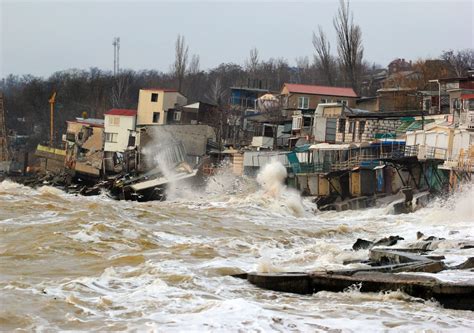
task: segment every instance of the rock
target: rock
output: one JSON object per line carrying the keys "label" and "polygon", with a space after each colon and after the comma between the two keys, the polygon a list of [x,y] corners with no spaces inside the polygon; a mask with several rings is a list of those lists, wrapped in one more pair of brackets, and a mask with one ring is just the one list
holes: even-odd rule
{"label": "rock", "polygon": [[452,267],[452,269],[469,269],[474,268],[474,257],[470,257],[463,263],[459,265]]}
{"label": "rock", "polygon": [[247,280],[248,274],[246,273],[239,273],[235,274],[232,274],[231,277]]}
{"label": "rock", "polygon": [[474,282],[454,283],[444,282],[432,277],[406,274],[396,274],[380,272],[367,272],[361,271],[349,275],[336,272],[290,273],[249,273],[247,278],[249,282],[261,288],[277,291],[301,294],[310,294],[321,291],[341,292],[354,285],[358,285],[361,292],[372,292],[395,291],[399,290],[412,296],[422,298],[427,300],[434,299],[447,308],[469,310],[474,310],[474,304],[472,300],[474,296]]}
{"label": "rock", "polygon": [[445,240],[445,238],[441,238],[434,236],[425,237],[425,236],[422,232],[418,231],[417,234],[417,240],[426,241],[436,241]]}
{"label": "rock", "polygon": [[439,238],[435,236],[430,236],[428,237],[423,239],[423,241],[436,241],[445,240],[445,238]]}
{"label": "rock", "polygon": [[375,242],[370,241],[358,238],[356,242],[353,244],[352,249],[356,251],[362,249],[366,249],[371,248],[375,246],[390,246],[395,245],[399,240],[403,240],[405,239],[401,237],[397,235],[398,236],[391,236],[383,238]]}
{"label": "rock", "polygon": [[247,280],[251,283],[261,288],[277,291],[294,293],[301,294],[312,294],[313,290],[310,275],[307,273],[248,273]]}
{"label": "rock", "polygon": [[374,243],[373,242],[358,238],[356,242],[353,244],[352,249],[356,251],[362,249],[367,249],[371,247]]}
{"label": "rock", "polygon": [[396,244],[399,240],[403,240],[405,239],[401,237],[397,235],[398,236],[391,236],[383,238],[374,243],[373,246],[392,246]]}

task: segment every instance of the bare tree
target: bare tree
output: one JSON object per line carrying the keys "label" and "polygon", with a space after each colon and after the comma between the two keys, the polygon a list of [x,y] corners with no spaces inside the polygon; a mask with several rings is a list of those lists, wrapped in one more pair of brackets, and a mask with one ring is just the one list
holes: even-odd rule
{"label": "bare tree", "polygon": [[211,103],[218,106],[222,106],[224,103],[225,87],[221,84],[221,80],[217,77],[212,83],[210,86],[208,91],[205,96]]}
{"label": "bare tree", "polygon": [[200,59],[199,55],[193,54],[190,61],[188,69],[188,74],[192,74],[191,75],[199,73],[200,69]]}
{"label": "bare tree", "polygon": [[257,71],[259,63],[259,54],[258,49],[254,47],[250,51],[249,57],[246,61],[246,66],[248,71],[250,71],[254,76]]}
{"label": "bare tree", "polygon": [[111,99],[111,103],[114,108],[121,108],[125,106],[125,100],[129,94],[129,88],[132,74],[126,71],[125,72],[121,72],[116,76],[114,77],[114,81],[112,89]]}
{"label": "bare tree", "polygon": [[333,24],[337,34],[337,38],[338,52],[345,74],[353,89],[357,92],[359,91],[362,62],[364,49],[362,43],[362,34],[359,25],[354,24],[352,12],[350,12],[349,1],[340,0],[340,6],[336,15],[333,20]]}
{"label": "bare tree", "polygon": [[335,61],[333,57],[330,53],[330,43],[327,39],[325,34],[321,26],[318,26],[318,34],[313,33],[313,37],[312,42],[316,52],[315,57],[315,61],[316,65],[321,72],[325,77],[326,80],[329,85],[334,85],[334,74],[336,68]]}
{"label": "bare tree", "polygon": [[456,76],[461,77],[467,74],[467,69],[474,68],[474,49],[465,49],[463,50],[459,50],[455,53],[453,50],[443,51],[441,58],[449,63],[452,67],[454,71]]}
{"label": "bare tree", "polygon": [[187,66],[188,58],[188,46],[186,46],[184,36],[178,35],[175,44],[175,59],[174,63],[173,68],[174,75],[178,82],[178,90],[181,91],[182,85],[185,75]]}
{"label": "bare tree", "polygon": [[215,107],[212,111],[210,115],[208,120],[208,124],[214,129],[216,135],[216,139],[220,149],[222,145],[224,129],[228,121],[228,115],[225,100],[225,93],[226,89],[223,86],[220,79],[216,78],[212,83],[206,97]]}
{"label": "bare tree", "polygon": [[300,83],[308,83],[311,79],[311,71],[310,73],[311,67],[310,62],[308,57],[306,56],[298,57],[295,59],[297,70],[297,82]]}

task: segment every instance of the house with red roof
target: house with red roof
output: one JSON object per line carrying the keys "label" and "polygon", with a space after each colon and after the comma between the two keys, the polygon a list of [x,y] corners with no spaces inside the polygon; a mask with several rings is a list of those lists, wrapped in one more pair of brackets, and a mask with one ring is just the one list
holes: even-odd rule
{"label": "house with red roof", "polygon": [[352,88],[340,87],[334,87],[314,85],[296,84],[285,83],[281,91],[281,94],[283,98],[283,105],[285,109],[294,110],[315,110],[320,103],[337,103],[344,104],[350,107],[355,107],[356,103],[357,95]]}
{"label": "house with red roof", "polygon": [[104,113],[104,136],[105,140],[104,149],[106,153],[124,152],[129,146],[135,146],[135,133],[137,110],[127,109],[112,109]]}

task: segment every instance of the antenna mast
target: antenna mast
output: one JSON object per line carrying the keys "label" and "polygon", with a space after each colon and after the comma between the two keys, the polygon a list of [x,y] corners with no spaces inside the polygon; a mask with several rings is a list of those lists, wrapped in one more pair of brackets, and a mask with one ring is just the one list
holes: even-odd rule
{"label": "antenna mast", "polygon": [[114,37],[112,45],[114,46],[114,66],[113,73],[114,71],[114,76],[118,74],[119,74],[120,69],[119,66],[119,61],[120,43],[120,37]]}

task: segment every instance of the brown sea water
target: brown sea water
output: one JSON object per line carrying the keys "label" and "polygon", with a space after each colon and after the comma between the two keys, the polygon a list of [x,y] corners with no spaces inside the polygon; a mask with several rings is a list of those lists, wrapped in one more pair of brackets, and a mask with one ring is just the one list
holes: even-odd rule
{"label": "brown sea water", "polygon": [[[435,302],[416,299],[400,292],[382,293],[360,293],[355,287],[341,293],[322,292],[304,296],[262,290],[228,275],[245,271],[300,271],[342,268],[344,260],[364,258],[368,251],[351,252],[351,245],[358,238],[374,239],[390,235],[401,235],[407,243],[416,240],[416,231],[455,240],[474,240],[474,192],[471,186],[450,198],[437,200],[428,207],[412,214],[393,216],[388,208],[343,212],[318,212],[310,201],[300,199],[298,194],[272,182],[276,174],[259,178],[260,184],[251,179],[237,179],[228,174],[221,174],[210,180],[206,190],[192,191],[186,188],[175,188],[169,201],[144,203],[115,201],[104,195],[90,197],[72,196],[50,186],[33,189],[8,181],[0,182],[0,327],[1,331],[116,330],[139,331],[323,331],[340,329],[344,331],[471,331],[474,326],[474,312],[445,309]],[[438,250],[446,255],[448,264],[454,264],[474,255],[474,250],[455,250],[448,247]],[[446,279],[474,279],[474,272],[446,275]]]}

